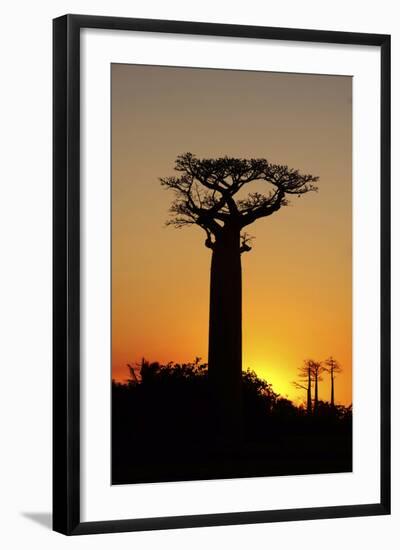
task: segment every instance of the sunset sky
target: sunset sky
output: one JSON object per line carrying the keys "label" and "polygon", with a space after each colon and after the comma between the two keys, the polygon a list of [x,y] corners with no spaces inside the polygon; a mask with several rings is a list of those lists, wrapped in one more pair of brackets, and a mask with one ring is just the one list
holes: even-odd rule
{"label": "sunset sky", "polygon": [[[291,204],[269,217],[261,219],[246,229],[254,238],[252,251],[242,255],[243,291],[243,367],[253,369],[282,395],[299,402],[306,397],[292,385],[304,358],[323,360],[332,354],[344,368],[335,385],[336,402],[351,404],[352,316],[352,185],[352,81],[351,77],[125,65],[112,64],[112,367],[113,379],[124,380],[128,375],[126,364],[140,361],[141,357],[160,362],[189,362],[197,355],[207,362],[210,252],[204,245],[204,232],[196,226],[179,229],[165,226],[173,193],[161,187],[158,178],[174,175],[174,160],[180,153],[191,152],[200,157],[261,157],[320,177],[319,192],[291,198]],[[321,399],[329,400],[329,379],[326,374],[319,390]]]}

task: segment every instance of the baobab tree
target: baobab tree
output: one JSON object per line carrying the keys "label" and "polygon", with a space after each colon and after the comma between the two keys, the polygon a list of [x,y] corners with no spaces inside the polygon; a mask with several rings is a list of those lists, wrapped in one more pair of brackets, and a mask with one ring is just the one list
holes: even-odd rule
{"label": "baobab tree", "polygon": [[330,403],[333,408],[335,404],[334,401],[334,386],[335,374],[342,372],[342,368],[338,361],[331,356],[327,359],[325,360],[326,370],[330,374],[331,388],[331,396]]}
{"label": "baobab tree", "polygon": [[312,367],[314,362],[311,360],[305,360],[302,366],[298,368],[299,374],[299,378],[301,382],[294,381],[293,383],[296,388],[306,390],[307,400],[306,398],[307,408],[307,414],[311,414],[312,410],[312,400],[311,396],[312,384],[312,379],[314,375],[312,371]]}
{"label": "baobab tree", "polygon": [[[244,229],[259,219],[272,215],[288,204],[288,197],[301,195],[317,189],[314,184],[318,178],[281,165],[272,164],[265,159],[248,159],[224,157],[213,159],[200,159],[188,152],[177,157],[175,164],[177,176],[160,178],[161,184],[176,193],[170,209],[171,217],[167,223],[178,228],[190,225],[196,225],[203,229],[206,235],[205,244],[212,252],[211,267],[209,325],[208,369],[209,377],[216,399],[220,424],[226,435],[236,437],[241,428],[242,376],[242,299],[241,254],[251,251],[251,239]],[[253,182],[263,182],[266,191],[244,193],[244,188]]]}
{"label": "baobab tree", "polygon": [[318,382],[322,380],[322,374],[324,371],[324,367],[323,362],[316,361],[309,358],[305,363],[309,364],[314,385],[314,414],[318,413],[318,404],[319,400],[318,391]]}

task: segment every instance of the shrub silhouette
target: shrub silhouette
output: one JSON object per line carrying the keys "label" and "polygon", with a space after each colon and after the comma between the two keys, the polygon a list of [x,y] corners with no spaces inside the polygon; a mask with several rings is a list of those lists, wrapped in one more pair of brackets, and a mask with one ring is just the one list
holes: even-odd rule
{"label": "shrub silhouette", "polygon": [[316,473],[320,471],[351,471],[351,407],[336,406],[320,401],[318,405],[318,415],[307,415],[306,409],[279,395],[267,381],[261,379],[254,371],[249,370],[242,372],[244,438],[238,446],[220,439],[213,412],[207,365],[196,358],[194,362],[181,364],[171,362],[165,365],[143,359],[139,365],[128,365],[130,377],[125,383],[112,382],[112,483],[125,483],[182,479],[201,479],[263,475],[279,475],[293,473]]}

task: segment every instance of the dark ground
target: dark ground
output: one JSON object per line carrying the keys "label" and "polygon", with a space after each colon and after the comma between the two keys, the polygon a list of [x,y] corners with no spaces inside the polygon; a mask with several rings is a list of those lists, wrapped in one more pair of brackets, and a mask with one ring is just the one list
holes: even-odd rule
{"label": "dark ground", "polygon": [[128,384],[112,384],[112,484],[119,484],[189,480],[347,472],[352,472],[352,409],[319,402],[318,414],[307,415],[304,409],[277,395],[270,385],[251,372],[243,373],[244,413],[244,436],[239,442],[223,444],[215,429],[215,420],[211,412],[206,365],[195,364],[162,366],[143,362],[137,378],[132,378]]}

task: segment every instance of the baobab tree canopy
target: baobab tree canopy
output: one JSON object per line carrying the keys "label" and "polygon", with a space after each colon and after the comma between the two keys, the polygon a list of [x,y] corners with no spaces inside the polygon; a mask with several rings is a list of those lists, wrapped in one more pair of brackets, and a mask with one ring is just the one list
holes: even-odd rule
{"label": "baobab tree canopy", "polygon": [[[206,246],[213,248],[224,229],[233,226],[240,231],[258,219],[272,214],[288,203],[288,196],[293,195],[300,196],[305,193],[318,190],[314,184],[319,178],[308,174],[300,174],[298,170],[289,168],[285,165],[272,164],[267,159],[247,159],[224,157],[213,159],[199,159],[191,153],[186,153],[177,157],[175,164],[175,171],[180,173],[180,176],[160,178],[161,183],[164,187],[175,190],[176,196],[170,208],[171,218],[167,223],[179,228],[191,224],[195,224],[203,228],[207,235]],[[265,192],[249,192],[244,196],[242,191],[245,186],[256,181],[265,183]],[[241,238],[241,253],[250,250],[247,233],[242,233]]]}

